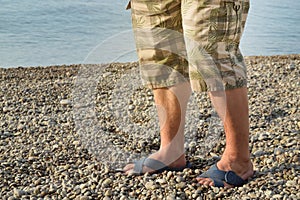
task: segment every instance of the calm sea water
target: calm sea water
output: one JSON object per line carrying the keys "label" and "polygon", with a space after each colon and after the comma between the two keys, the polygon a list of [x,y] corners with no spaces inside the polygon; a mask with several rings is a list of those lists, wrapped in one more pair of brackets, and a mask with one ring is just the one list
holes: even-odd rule
{"label": "calm sea water", "polygon": [[[44,1],[36,0],[0,0],[0,67],[35,66],[41,66],[82,63],[89,62],[134,61],[136,57],[134,50],[134,43],[132,38],[130,12],[125,10],[127,0],[48,0]],[[241,45],[242,52],[246,55],[270,55],[300,53],[300,0],[251,0],[251,8],[247,24]]]}

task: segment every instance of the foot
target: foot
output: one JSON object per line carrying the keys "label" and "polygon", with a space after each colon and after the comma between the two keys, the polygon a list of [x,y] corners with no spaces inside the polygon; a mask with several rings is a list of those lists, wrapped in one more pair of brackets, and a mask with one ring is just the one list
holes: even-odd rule
{"label": "foot", "polygon": [[[186,163],[185,155],[180,156],[178,159],[172,162],[171,163],[167,161],[168,157],[166,155],[162,155],[160,152],[156,152],[148,157],[149,158],[159,161],[163,163],[170,163],[165,165],[171,168],[183,168],[185,167],[187,162]],[[135,164],[133,163],[129,164],[127,164],[123,169],[124,173],[128,175],[136,173],[134,172],[134,168]],[[148,167],[144,166],[142,172],[142,174],[149,172],[149,173],[153,173],[155,170]]]}
{"label": "foot", "polygon": [[[236,175],[240,176],[243,180],[246,180],[253,176],[254,171],[253,170],[253,165],[251,161],[250,160],[242,161],[236,161],[238,160],[231,161],[222,158],[217,164],[216,163],[218,169],[224,171],[232,171],[236,173]],[[206,178],[198,177],[197,180],[201,185],[214,186],[214,181],[210,178]],[[229,188],[236,187],[233,185],[231,185],[223,181],[224,187]]]}

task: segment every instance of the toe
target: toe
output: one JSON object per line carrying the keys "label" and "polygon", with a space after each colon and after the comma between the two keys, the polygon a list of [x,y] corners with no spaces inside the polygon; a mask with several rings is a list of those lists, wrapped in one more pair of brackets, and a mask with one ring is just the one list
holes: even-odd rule
{"label": "toe", "polygon": [[[210,178],[199,178],[201,177],[197,178],[198,183],[202,185],[209,186],[214,186],[214,181]],[[230,186],[224,182],[223,182],[225,187],[228,186]]]}
{"label": "toe", "polygon": [[134,164],[130,164],[126,165],[123,169],[124,173],[129,174],[127,173],[131,173],[129,172],[132,171],[134,167]]}
{"label": "toe", "polygon": [[209,178],[197,178],[199,184],[203,185],[212,186],[214,185],[213,181]]}
{"label": "toe", "polygon": [[[201,177],[197,178],[198,183],[202,185],[210,186],[214,186],[214,181],[212,179],[208,178],[199,178]],[[232,188],[235,187],[223,181],[224,187],[227,188]]]}
{"label": "toe", "polygon": [[214,186],[214,183],[211,179],[207,178],[206,177],[204,184],[205,185],[210,186]]}
{"label": "toe", "polygon": [[203,184],[204,182],[203,178],[196,178],[196,180],[197,180],[199,184]]}

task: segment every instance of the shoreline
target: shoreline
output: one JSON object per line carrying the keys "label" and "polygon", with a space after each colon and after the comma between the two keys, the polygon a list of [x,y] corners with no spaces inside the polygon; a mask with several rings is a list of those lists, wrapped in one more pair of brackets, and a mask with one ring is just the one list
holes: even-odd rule
{"label": "shoreline", "polygon": [[[79,89],[74,85],[81,65],[66,65],[39,67],[0,68],[0,196],[4,199],[107,199],[187,199],[297,199],[300,195],[300,180],[299,176],[300,166],[300,119],[300,54],[265,56],[245,56],[245,61],[248,67],[248,79],[250,114],[250,138],[252,158],[256,172],[252,180],[243,187],[227,189],[201,186],[196,183],[194,178],[218,160],[221,155],[225,145],[224,136],[220,136],[210,151],[204,152],[200,145],[206,141],[210,126],[209,121],[213,113],[210,103],[205,93],[195,97],[201,113],[201,119],[196,127],[196,134],[191,130],[187,130],[187,158],[193,165],[193,169],[187,169],[182,172],[166,172],[156,175],[146,175],[138,177],[126,176],[120,173],[114,173],[102,163],[104,154],[90,147],[99,144],[84,145],[95,141],[88,141],[96,135],[81,135],[74,119],[75,106],[72,101],[73,90]],[[117,83],[124,87],[129,81],[119,82],[123,74],[129,72],[134,76],[136,72],[129,71],[137,68],[137,62],[129,63],[111,63],[109,68],[102,75],[97,87],[95,94],[94,110],[98,121],[107,135],[107,142],[112,142],[121,148],[130,152],[137,152],[142,151],[148,154],[159,147],[159,140],[147,137],[138,140],[122,124],[128,121],[118,119],[110,114],[113,104],[117,103],[122,112],[128,111],[130,120],[139,125],[142,124],[150,128],[156,126],[151,119],[153,102],[151,93],[146,89],[138,88],[133,95],[129,95],[130,101],[122,98],[120,102],[112,98],[119,94]],[[102,156],[97,158],[97,152]],[[193,121],[189,125],[194,126]]]}
{"label": "shoreline", "polygon": [[[0,65],[0,69],[8,69],[25,68],[39,68],[56,67],[64,67],[77,66],[84,65],[80,63],[76,64],[72,63],[74,64],[62,64],[48,65],[44,66],[40,65],[34,66],[24,66],[4,67]],[[300,54],[280,54],[276,55],[260,55],[244,56],[245,59],[252,59],[267,58],[267,57],[271,58],[275,58],[279,59],[279,58],[283,59],[288,57],[292,59],[299,57]],[[127,62],[115,62],[118,63],[135,63],[138,61],[129,61]],[[102,64],[106,64],[108,63],[104,63]],[[100,62],[99,65],[101,65]],[[94,63],[93,65],[95,65]]]}

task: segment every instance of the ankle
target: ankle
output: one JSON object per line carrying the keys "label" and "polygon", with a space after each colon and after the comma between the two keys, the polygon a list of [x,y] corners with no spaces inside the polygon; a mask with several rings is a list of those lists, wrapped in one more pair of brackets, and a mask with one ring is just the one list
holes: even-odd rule
{"label": "ankle", "polygon": [[184,158],[185,154],[185,150],[183,145],[181,148],[178,144],[178,146],[170,145],[164,146],[162,144],[158,152],[157,153],[161,155],[163,157],[167,157],[177,160],[177,158],[179,158],[183,156]]}
{"label": "ankle", "polygon": [[152,158],[159,160],[165,164],[171,167],[181,167],[185,165],[186,164],[186,160],[185,155],[184,153],[178,156],[175,156],[171,154],[165,154],[165,152],[158,151],[150,156]]}
{"label": "ankle", "polygon": [[222,156],[222,159],[227,160],[227,162],[242,163],[246,163],[251,162],[250,156],[250,152],[247,152],[243,154],[234,152],[229,152],[225,150]]}
{"label": "ankle", "polygon": [[244,174],[242,173],[248,172],[253,170],[253,165],[249,157],[239,157],[233,156],[223,155],[221,159],[217,164],[218,168],[225,171],[231,170],[239,174]]}

